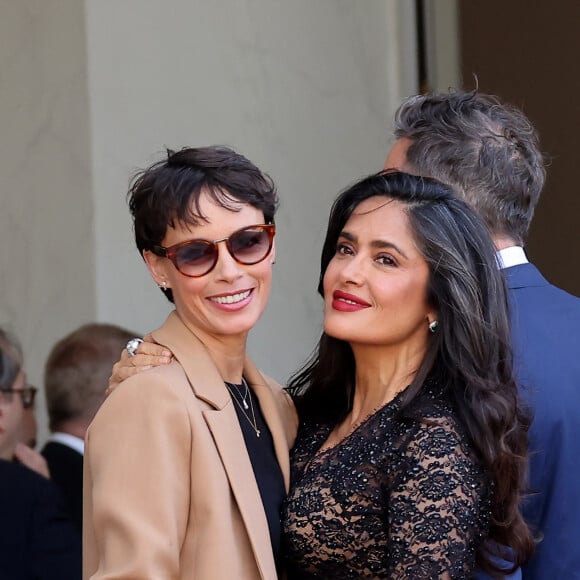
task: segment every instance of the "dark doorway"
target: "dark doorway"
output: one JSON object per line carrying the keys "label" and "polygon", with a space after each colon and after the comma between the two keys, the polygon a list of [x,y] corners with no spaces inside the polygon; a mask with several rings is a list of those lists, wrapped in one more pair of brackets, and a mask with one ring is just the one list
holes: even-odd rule
{"label": "dark doorway", "polygon": [[550,281],[576,295],[580,295],[580,189],[578,175],[580,168],[580,62],[580,2],[569,0],[549,3],[524,0],[488,0],[484,2],[459,2],[459,25],[461,48],[461,70],[464,88],[473,88],[476,74],[480,91],[498,95],[505,101],[522,108],[538,129],[543,150],[549,157],[548,180],[535,216],[527,249],[528,255]]}

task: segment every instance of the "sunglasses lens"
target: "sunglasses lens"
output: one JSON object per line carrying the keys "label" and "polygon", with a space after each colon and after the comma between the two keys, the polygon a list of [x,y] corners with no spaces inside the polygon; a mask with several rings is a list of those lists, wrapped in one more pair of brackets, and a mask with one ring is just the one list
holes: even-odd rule
{"label": "sunglasses lens", "polygon": [[228,245],[231,253],[238,262],[249,265],[257,263],[264,259],[268,254],[271,248],[271,240],[269,232],[267,228],[252,227],[239,231],[230,237]]}
{"label": "sunglasses lens", "polygon": [[193,241],[182,246],[177,251],[175,255],[177,268],[186,275],[195,276],[200,276],[210,271],[215,263],[216,255],[216,248],[214,244],[208,242],[198,241]]}

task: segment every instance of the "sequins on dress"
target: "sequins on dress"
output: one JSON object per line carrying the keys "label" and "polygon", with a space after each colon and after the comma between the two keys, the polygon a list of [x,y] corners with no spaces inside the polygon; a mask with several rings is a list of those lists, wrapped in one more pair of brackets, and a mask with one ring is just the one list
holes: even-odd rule
{"label": "sequins on dress", "polygon": [[332,426],[307,422],[302,425],[292,455],[292,484],[284,509],[284,545],[290,580],[312,578],[343,579],[349,578],[428,579],[439,578],[462,579],[471,577],[478,548],[486,536],[490,522],[490,492],[485,476],[474,457],[473,452],[440,388],[429,388],[422,394],[419,411],[420,419],[404,419],[399,416],[400,396],[370,416],[336,446],[319,451],[332,430]]}

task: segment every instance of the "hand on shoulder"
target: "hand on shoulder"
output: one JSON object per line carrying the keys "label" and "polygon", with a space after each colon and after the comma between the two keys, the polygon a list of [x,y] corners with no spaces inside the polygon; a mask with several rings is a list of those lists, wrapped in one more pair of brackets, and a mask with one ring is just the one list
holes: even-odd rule
{"label": "hand on shoulder", "polygon": [[169,364],[173,358],[172,353],[165,347],[154,342],[154,340],[151,334],[147,334],[132,357],[125,348],[121,353],[120,359],[114,364],[106,393],[108,395],[115,390],[118,385],[128,378],[134,375],[157,366]]}

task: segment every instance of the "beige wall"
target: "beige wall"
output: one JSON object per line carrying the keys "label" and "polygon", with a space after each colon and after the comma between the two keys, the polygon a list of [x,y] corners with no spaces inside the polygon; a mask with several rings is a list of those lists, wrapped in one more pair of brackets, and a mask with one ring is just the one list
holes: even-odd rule
{"label": "beige wall", "polygon": [[[93,193],[90,172],[89,123],[83,4],[74,0],[47,1],[43,0],[0,1],[0,323],[11,329],[22,340],[29,381],[40,386],[44,361],[53,341],[81,323],[95,318],[96,312]],[[45,408],[42,396],[38,404],[39,409]]]}
{"label": "beige wall", "polygon": [[251,351],[263,369],[284,381],[311,350],[320,331],[321,303],[316,294],[318,259],[330,203],[338,191],[359,176],[382,167],[392,115],[401,98],[416,90],[413,11],[406,0],[292,0],[261,0],[194,2],[190,0],[85,0],[84,5],[62,0],[49,3],[0,1],[0,42],[7,44],[4,32],[13,35],[13,52],[0,51],[2,70],[18,57],[8,88],[10,131],[0,133],[1,146],[12,155],[2,155],[2,195],[15,219],[2,212],[1,297],[0,323],[9,323],[25,342],[31,378],[37,382],[48,347],[66,331],[89,319],[115,322],[143,333],[161,322],[169,308],[149,277],[133,245],[125,195],[130,174],[157,158],[163,148],[220,143],[236,147],[273,176],[278,185],[282,202],[278,219],[276,279],[271,305],[251,340]]}

